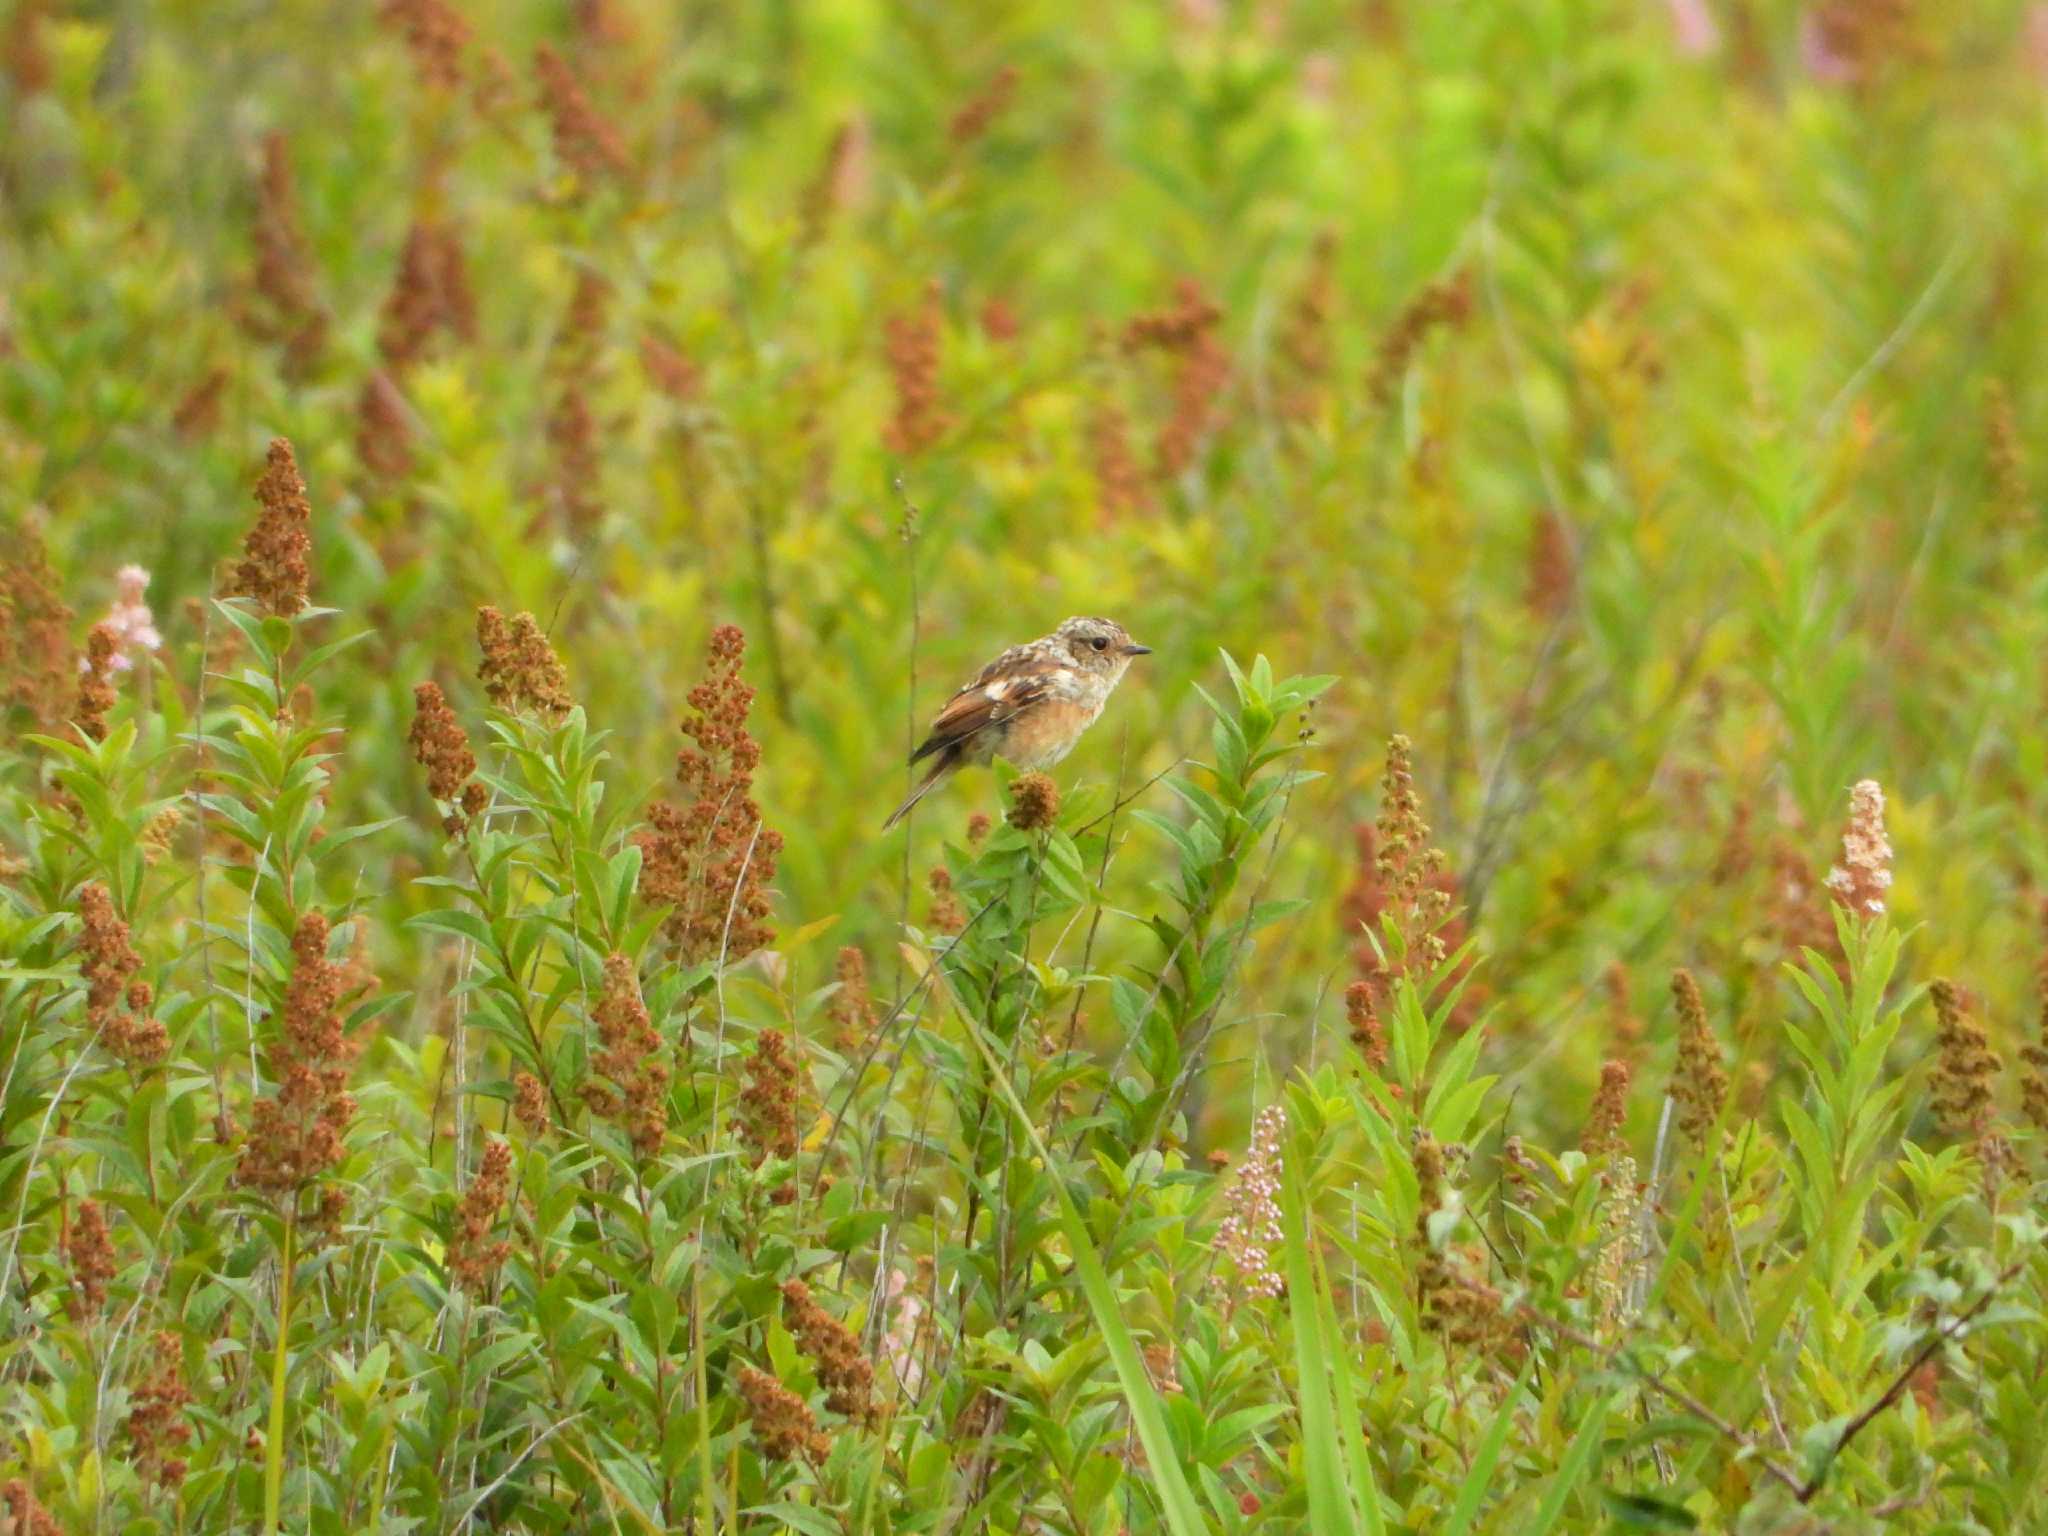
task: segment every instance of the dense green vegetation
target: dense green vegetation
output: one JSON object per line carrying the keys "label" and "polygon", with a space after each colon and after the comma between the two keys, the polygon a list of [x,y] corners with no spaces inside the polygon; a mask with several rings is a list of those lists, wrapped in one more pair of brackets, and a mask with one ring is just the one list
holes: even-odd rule
{"label": "dense green vegetation", "polygon": [[[370,6],[10,0],[0,51],[0,1532],[1391,1533],[2025,1531],[2048,1527],[2047,1218],[2048,540],[2039,491],[2048,267],[2048,9],[2002,0],[1182,0],[1176,4],[393,0]],[[1111,615],[1151,648],[1051,780],[971,768],[883,834],[925,719],[983,659],[1076,613]]]}

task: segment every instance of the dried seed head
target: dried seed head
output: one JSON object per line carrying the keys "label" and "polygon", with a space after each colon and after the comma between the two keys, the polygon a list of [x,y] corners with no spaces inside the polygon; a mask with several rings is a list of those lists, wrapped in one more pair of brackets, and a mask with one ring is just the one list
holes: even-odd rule
{"label": "dried seed head", "polygon": [[496,607],[484,606],[477,611],[477,631],[481,657],[477,675],[492,703],[512,713],[531,713],[551,724],[559,723],[573,707],[563,666],[533,615],[523,611],[508,623]]}
{"label": "dried seed head", "polygon": [[955,888],[951,873],[944,865],[932,867],[927,877],[927,886],[931,899],[927,917],[927,926],[936,933],[957,934],[965,929],[967,918]]}
{"label": "dried seed head", "polygon": [[1967,1012],[1959,989],[1947,979],[1937,979],[1929,989],[1936,1013],[1938,1062],[1931,1083],[1933,1104],[1942,1130],[1952,1138],[1976,1140],[1990,1133],[1994,1110],[1992,1086],[1999,1069],[1998,1058],[1991,1050],[1983,1027]]}
{"label": "dried seed head", "polygon": [[944,406],[939,380],[943,315],[942,290],[936,280],[928,283],[920,306],[912,312],[893,314],[884,321],[884,351],[896,391],[896,411],[883,434],[884,445],[894,454],[916,458],[939,441],[953,423]]}
{"label": "dried seed head", "polygon": [[80,1201],[64,1245],[71,1271],[73,1311],[87,1319],[97,1316],[105,1304],[107,1283],[115,1274],[115,1258],[104,1213],[96,1201],[85,1199]]}
{"label": "dried seed head", "polygon": [[469,22],[446,0],[382,0],[378,8],[378,20],[403,38],[421,83],[435,90],[452,92],[462,85],[462,56],[473,35]]}
{"label": "dried seed head", "polygon": [[412,418],[405,398],[391,375],[380,368],[367,375],[358,398],[355,446],[359,462],[375,481],[399,481],[411,472],[414,463]]}
{"label": "dried seed head", "polygon": [[1006,110],[1014,97],[1019,75],[1015,66],[1004,65],[983,88],[957,110],[949,123],[949,135],[955,145],[966,146],[984,136],[997,118]]}
{"label": "dried seed head", "polygon": [[1383,1028],[1379,1019],[1371,982],[1361,979],[1348,984],[1345,994],[1345,1006],[1351,1041],[1369,1068],[1376,1071],[1384,1068],[1388,1058],[1387,1046]]}
{"label": "dried seed head", "polygon": [[287,377],[304,378],[317,367],[326,342],[329,321],[316,296],[316,271],[309,242],[304,234],[286,141],[275,131],[265,138],[253,242],[257,252],[251,285],[269,311],[268,318],[251,325],[262,339],[283,341]]}
{"label": "dried seed head", "polygon": [[867,1045],[876,1026],[876,1012],[870,992],[867,966],[863,952],[856,946],[845,946],[838,953],[835,968],[838,986],[827,1013],[836,1026],[835,1044],[842,1052],[849,1053]]}
{"label": "dried seed head", "polygon": [[82,734],[94,741],[104,741],[107,730],[107,716],[119,700],[113,681],[118,653],[118,643],[112,627],[102,622],[91,630],[82,659],[77,701],[73,711],[74,723]]}
{"label": "dried seed head", "polygon": [[501,1139],[488,1139],[482,1163],[460,1200],[447,1247],[447,1268],[455,1286],[474,1296],[486,1291],[510,1252],[510,1241],[491,1237],[511,1186],[513,1161],[511,1146]]}
{"label": "dried seed head", "polygon": [[686,356],[669,340],[650,331],[641,335],[638,348],[642,368],[649,380],[662,395],[679,404],[693,401],[702,390],[703,370]]}
{"label": "dried seed head", "polygon": [[1161,430],[1156,449],[1156,467],[1159,480],[1172,481],[1192,466],[1211,423],[1215,405],[1229,381],[1230,361],[1217,336],[1222,314],[1192,278],[1181,278],[1175,286],[1176,304],[1164,310],[1136,316],[1126,324],[1123,343],[1127,353],[1150,349],[1166,353],[1173,359],[1172,410]]}
{"label": "dried seed head", "polygon": [[133,1071],[156,1066],[169,1052],[169,1038],[163,1023],[149,1015],[154,1002],[153,989],[136,975],[143,963],[130,942],[130,926],[119,918],[107,887],[94,881],[79,888],[78,910],[82,925],[80,940],[80,974],[87,984],[87,1021],[99,1043]]}
{"label": "dried seed head", "polygon": [[774,1378],[748,1364],[740,1366],[735,1382],[764,1458],[779,1462],[802,1456],[814,1462],[822,1461],[830,1448],[830,1440],[820,1432],[808,1404]]}
{"label": "dried seed head", "polygon": [[1705,1148],[1707,1136],[1720,1116],[1728,1091],[1728,1081],[1718,1045],[1698,985],[1690,972],[1681,968],[1673,974],[1672,987],[1679,1024],[1678,1057],[1670,1094],[1678,1108],[1678,1123],[1681,1131],[1695,1147]]}
{"label": "dried seed head", "polygon": [[1110,523],[1125,514],[1142,512],[1150,504],[1150,493],[1130,441],[1130,418],[1112,398],[1100,398],[1090,416],[1088,430],[1089,448],[1099,501],[1099,522]]}
{"label": "dried seed head", "polygon": [[[11,1528],[11,1536],[65,1536],[64,1529],[36,1498],[26,1482],[20,1479],[13,1479],[0,1486],[0,1506],[4,1506]],[[31,12],[36,8],[32,4],[22,8]]]}
{"label": "dried seed head", "polygon": [[532,1073],[521,1071],[514,1076],[513,1116],[531,1137],[537,1137],[546,1133],[549,1126],[545,1087]]}
{"label": "dried seed head", "polygon": [[728,625],[713,631],[704,679],[687,696],[691,711],[680,727],[691,744],[678,753],[675,780],[684,792],[682,805],[660,802],[648,808],[649,827],[635,838],[643,853],[639,893],[649,902],[673,908],[663,930],[687,963],[711,959],[732,964],[772,942],[772,883],[783,844],[781,835],[766,827],[760,807],[751,792],[762,749],[746,727],[756,691],[741,679],[746,637],[737,627]]}
{"label": "dried seed head", "polygon": [[1022,831],[1030,832],[1047,830],[1056,825],[1060,806],[1060,796],[1056,783],[1042,772],[1028,772],[1017,777],[1010,786],[1011,807],[1007,814],[1009,824]]}
{"label": "dried seed head", "polygon": [[[2029,1123],[2039,1131],[2048,1133],[2048,956],[2044,956],[2037,968],[2038,1022],[2034,1038],[2028,1040],[2020,1047],[2021,1071],[2020,1091],[2022,1112]],[[2048,923],[2048,903],[2043,903],[2041,916]]]}
{"label": "dried seed head", "polygon": [[458,808],[450,817],[450,834],[459,833],[465,821],[460,808],[477,763],[466,732],[436,682],[426,681],[415,685],[415,715],[407,738],[415,761],[427,771],[429,792],[434,799]]}
{"label": "dried seed head", "polygon": [[235,1182],[283,1200],[292,1200],[346,1157],[344,1137],[357,1105],[346,1084],[358,1045],[345,1036],[339,1008],[344,1000],[343,969],[326,957],[331,924],[317,911],[303,915],[292,937],[293,965],[282,1006],[265,1018],[272,1037],[266,1053],[273,1089],[252,1106],[250,1130],[236,1169]]}
{"label": "dried seed head", "polygon": [[1472,286],[1469,273],[1461,270],[1447,279],[1426,285],[1402,310],[1380,344],[1370,382],[1372,397],[1384,406],[1393,400],[1417,351],[1435,330],[1463,328],[1472,311]]}
{"label": "dried seed head", "polygon": [[803,1352],[813,1362],[819,1384],[827,1389],[826,1407],[864,1425],[874,1419],[875,1409],[872,1399],[873,1369],[856,1336],[820,1304],[802,1280],[790,1279],[781,1284],[785,1321]]}
{"label": "dried seed head", "polygon": [[612,953],[604,963],[602,991],[593,1012],[599,1048],[590,1060],[593,1072],[608,1080],[608,1084],[586,1083],[583,1094],[597,1112],[620,1123],[640,1157],[651,1157],[660,1150],[668,1127],[669,1069],[661,1055],[663,1043],[646,1010],[633,961],[623,953]]}
{"label": "dried seed head", "polygon": [[540,82],[540,104],[549,117],[556,157],[585,181],[626,174],[629,162],[624,143],[613,124],[597,112],[569,65],[553,47],[544,45],[535,53],[535,70]]}
{"label": "dried seed head", "polygon": [[254,492],[262,512],[247,537],[244,557],[235,570],[229,595],[252,597],[267,614],[290,619],[307,606],[310,583],[311,537],[311,508],[290,442],[280,436],[270,442],[265,469]]}
{"label": "dried seed head", "polygon": [[60,600],[61,585],[50,563],[38,519],[26,518],[0,538],[0,710],[13,705],[29,715],[31,729],[46,730],[63,720],[73,700],[78,670],[70,640],[73,611]]}
{"label": "dried seed head", "polygon": [[1445,877],[1444,855],[1431,844],[1431,828],[1423,821],[1411,766],[1411,745],[1407,737],[1397,734],[1389,739],[1382,783],[1382,801],[1376,824],[1376,869],[1411,957],[1429,971],[1442,965],[1447,953],[1442,931],[1450,915],[1451,893]]}
{"label": "dried seed head", "polygon": [[145,1479],[164,1489],[176,1489],[182,1482],[188,1467],[178,1453],[189,1443],[193,1432],[184,1415],[192,1396],[183,1378],[183,1346],[177,1334],[160,1330],[153,1339],[151,1372],[130,1390],[131,1410],[125,1424],[136,1468]]}
{"label": "dried seed head", "polygon": [[1592,1103],[1581,1138],[1581,1148],[1590,1156],[1616,1157],[1626,1154],[1627,1146],[1623,1131],[1626,1118],[1630,1073],[1626,1062],[1611,1060],[1602,1065],[1599,1087]]}
{"label": "dried seed head", "polygon": [[763,1029],[746,1064],[747,1084],[740,1096],[740,1135],[752,1153],[752,1165],[758,1168],[770,1159],[794,1160],[799,1149],[797,1132],[799,1077],[797,1065],[790,1055],[788,1041],[779,1030]]}
{"label": "dried seed head", "polygon": [[476,304],[459,235],[452,226],[420,217],[409,228],[392,288],[382,311],[378,336],[379,350],[392,374],[401,375],[426,356],[441,332],[461,341],[473,340],[476,329]]}
{"label": "dried seed head", "polygon": [[802,243],[807,247],[822,239],[835,216],[856,206],[865,199],[872,172],[872,132],[865,117],[855,115],[838,126],[817,171],[806,188],[802,204]]}

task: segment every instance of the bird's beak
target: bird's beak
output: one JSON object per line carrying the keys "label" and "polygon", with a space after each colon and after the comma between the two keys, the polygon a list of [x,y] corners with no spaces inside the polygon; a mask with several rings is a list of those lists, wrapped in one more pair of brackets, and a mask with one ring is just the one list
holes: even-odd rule
{"label": "bird's beak", "polygon": [[1152,654],[1152,647],[1134,643],[1130,643],[1123,648],[1126,655],[1133,657]]}

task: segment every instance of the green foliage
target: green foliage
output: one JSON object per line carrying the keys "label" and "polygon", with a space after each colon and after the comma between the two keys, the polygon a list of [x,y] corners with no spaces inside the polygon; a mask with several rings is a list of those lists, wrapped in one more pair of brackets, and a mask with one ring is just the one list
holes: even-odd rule
{"label": "green foliage", "polygon": [[[0,34],[0,1529],[34,1531],[1061,1533],[2006,1532],[2047,1523],[2048,1045],[2039,1036],[2047,612],[2039,490],[2048,181],[2038,7],[1829,1],[905,6],[428,0],[254,8],[14,0]],[[975,665],[1077,611],[1112,615],[1149,646],[1045,794],[1002,765],[951,779],[886,836],[904,735]],[[265,443],[292,440],[312,504],[309,605],[277,604],[236,574]],[[1883,783],[1888,849],[1838,839],[1851,780]],[[476,666],[477,607],[533,615],[524,652]],[[1860,856],[1897,868],[1877,913],[1826,884]],[[1704,985],[1704,1027],[1680,1033],[1664,988],[1679,965]]]}

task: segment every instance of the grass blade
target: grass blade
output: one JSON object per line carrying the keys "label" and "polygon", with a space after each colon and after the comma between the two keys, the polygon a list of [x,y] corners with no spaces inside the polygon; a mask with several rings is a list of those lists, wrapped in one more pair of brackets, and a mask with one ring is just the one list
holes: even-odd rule
{"label": "grass blade", "polygon": [[1344,1479],[1342,1451],[1334,1415],[1329,1363],[1340,1355],[1342,1342],[1324,1332],[1322,1289],[1311,1258],[1310,1217],[1295,1171],[1296,1159],[1284,1159],[1282,1184],[1287,1268],[1297,1370],[1297,1384],[1311,1529],[1319,1533],[1360,1533],[1365,1528]]}
{"label": "grass blade", "polygon": [[[1172,1441],[1161,1402],[1125,1323],[1110,1280],[1086,1228],[1060,1177],[1051,1178],[1062,1226],[1072,1250],[1073,1263],[1096,1323],[1100,1328],[1146,1455],[1167,1526],[1174,1536],[1194,1536],[1207,1530]],[[1052,1169],[1056,1162],[1011,1085],[1002,1064],[973,1018],[964,1018],[968,1034],[988,1067],[993,1084],[1038,1156]]]}
{"label": "grass blade", "polygon": [[1443,1536],[1462,1536],[1471,1529],[1481,1504],[1490,1486],[1520,1399],[1534,1366],[1535,1355],[1532,1351],[1514,1385],[1504,1396],[1462,1484],[1450,1515],[1442,1528]]}
{"label": "grass blade", "polygon": [[1551,1487],[1533,1523],[1527,1527],[1522,1536],[1546,1536],[1556,1525],[1570,1496],[1586,1473],[1601,1443],[1606,1418],[1611,1402],[1611,1396],[1603,1396],[1596,1403],[1579,1430],[1559,1468]]}
{"label": "grass blade", "polygon": [[1361,1527],[1367,1536],[1384,1536],[1385,1526],[1380,1496],[1374,1479],[1362,1427],[1363,1417],[1350,1369],[1348,1352],[1342,1345],[1334,1305],[1334,1294],[1327,1277],[1320,1252],[1313,1253],[1319,1326],[1332,1345],[1327,1355],[1336,1399],[1340,1451],[1344,1457],[1344,1471],[1362,1516]]}

